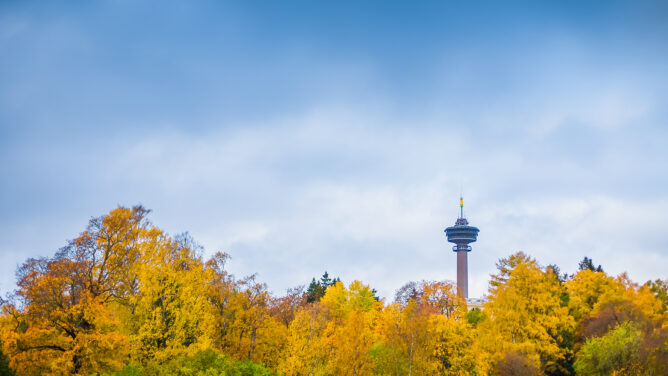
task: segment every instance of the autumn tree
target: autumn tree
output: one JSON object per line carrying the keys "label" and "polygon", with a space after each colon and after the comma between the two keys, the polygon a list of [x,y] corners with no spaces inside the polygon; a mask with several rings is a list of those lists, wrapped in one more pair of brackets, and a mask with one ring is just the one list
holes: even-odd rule
{"label": "autumn tree", "polygon": [[376,342],[376,337],[374,329],[381,305],[375,298],[374,291],[368,286],[358,281],[354,281],[346,288],[340,281],[329,287],[321,301],[328,311],[330,319],[324,333],[324,339],[330,348],[329,370],[333,373],[339,375],[360,375],[367,374],[371,371],[372,363],[369,354],[370,349]]}
{"label": "autumn tree", "polygon": [[154,361],[160,363],[177,356],[189,354],[212,347],[211,328],[214,324],[214,308],[207,299],[207,288],[214,278],[210,269],[206,268],[199,254],[199,247],[187,234],[174,239],[164,238],[152,245],[150,249],[143,253],[138,269],[138,292],[133,298],[133,310],[129,321],[130,337],[133,359],[141,363]]}
{"label": "autumn tree", "polygon": [[654,375],[663,375],[668,374],[668,325],[666,325],[667,319],[656,321],[651,330],[643,332],[643,339],[639,351],[639,363],[647,373]]}
{"label": "autumn tree", "polygon": [[429,318],[433,311],[426,306],[418,303],[412,298],[404,305],[396,303],[385,308],[381,317],[378,328],[380,342],[374,346],[372,353],[375,364],[374,369],[377,374],[384,375],[416,375],[427,374],[435,368],[431,362],[434,348],[430,330]]}
{"label": "autumn tree", "polygon": [[575,369],[579,375],[595,375],[628,374],[636,374],[632,371],[639,371],[638,357],[642,336],[641,331],[629,322],[625,322],[617,326],[602,337],[593,337],[589,338],[577,355],[577,359],[575,362]]}
{"label": "autumn tree", "polygon": [[401,287],[395,292],[394,302],[402,306],[406,306],[410,300],[419,301],[423,293],[422,288],[420,283],[414,281],[410,281],[405,284]]}
{"label": "autumn tree", "polygon": [[210,335],[212,339],[214,348],[223,349],[227,344],[227,336],[230,330],[231,323],[234,319],[234,310],[232,307],[235,301],[234,297],[237,292],[237,284],[233,276],[229,274],[225,268],[230,256],[223,252],[216,252],[205,264],[207,269],[213,276],[212,280],[207,291],[208,299],[213,308],[214,316],[214,320]]}
{"label": "autumn tree", "polygon": [[245,360],[263,363],[273,369],[277,367],[283,354],[288,334],[288,328],[281,320],[280,316],[272,316],[272,312],[276,314],[276,310],[272,308],[272,299],[265,284],[257,282],[256,276],[250,276],[238,282],[232,295],[225,315],[228,325],[221,349],[236,360]]}
{"label": "autumn tree", "polygon": [[466,303],[465,299],[457,294],[456,285],[449,281],[423,281],[419,283],[415,282],[409,282],[400,288],[395,295],[395,302],[406,307],[411,300],[419,305],[423,305],[429,309],[430,313],[437,313],[445,315],[447,317],[460,317],[466,313]]}
{"label": "autumn tree", "polygon": [[19,304],[5,307],[14,322],[14,330],[3,332],[12,361],[21,374],[60,374],[64,372],[80,374],[118,369],[130,360],[142,363],[164,360],[181,353],[209,346],[211,342],[205,334],[211,321],[210,305],[204,292],[213,277],[204,268],[194,241],[187,236],[172,238],[150,224],[146,218],[149,211],[139,206],[132,208],[120,207],[101,217],[92,219],[84,232],[50,258],[30,259],[20,267],[17,295]]}
{"label": "autumn tree", "polygon": [[602,272],[598,272],[588,269],[584,269],[573,276],[573,278],[566,283],[566,285],[570,299],[568,304],[570,313],[576,321],[580,321],[589,314],[602,303],[614,300],[619,300],[623,294],[625,287],[616,280]]}
{"label": "autumn tree", "polygon": [[434,374],[458,376],[477,374],[485,374],[489,371],[489,366],[486,361],[477,333],[464,317],[447,317],[441,314],[433,314],[430,318],[430,333],[435,343],[433,355],[436,361],[436,371],[428,374]]}
{"label": "autumn tree", "polygon": [[65,372],[76,374],[87,374],[93,371],[118,368],[127,354],[126,340],[112,306],[128,305],[130,296],[137,290],[136,270],[132,267],[141,255],[140,244],[160,235],[150,227],[146,217],[149,211],[140,206],[131,209],[119,207],[107,215],[92,219],[84,232],[51,258],[29,259],[18,270],[17,305],[8,308],[14,321],[15,330],[4,333],[13,363],[21,374],[58,374]]}
{"label": "autumn tree", "polygon": [[477,348],[477,342],[472,328],[464,316],[466,309],[465,301],[456,294],[456,289],[452,283],[444,282],[422,281],[421,283],[409,282],[397,291],[395,303],[385,308],[378,329],[380,336],[379,343],[371,350],[376,364],[374,369],[378,374],[389,375],[430,375],[434,374],[453,375],[465,375],[481,371]]}
{"label": "autumn tree", "polygon": [[[572,310],[579,316],[577,341],[572,348],[577,353],[576,368],[579,374],[661,374],[668,371],[665,365],[668,361],[668,331],[666,327],[667,318],[662,302],[651,290],[649,285],[640,286],[631,282],[625,274],[612,278],[601,272],[593,272],[589,270],[582,270],[570,283]],[[590,286],[594,292],[586,290]]]}
{"label": "autumn tree", "polygon": [[303,285],[295,288],[289,288],[284,296],[270,299],[269,305],[270,307],[270,315],[277,320],[287,328],[294,319],[297,312],[305,303],[305,295]]}
{"label": "autumn tree", "polygon": [[257,282],[255,276],[250,276],[239,283],[239,290],[233,295],[231,308],[232,312],[232,319],[226,344],[223,349],[231,354],[234,358],[239,360],[243,359],[252,360],[257,343],[257,339],[258,331],[265,327],[265,322],[269,315],[268,309],[269,295],[266,285],[261,283]]}
{"label": "autumn tree", "polygon": [[566,290],[553,273],[542,270],[536,261],[521,253],[499,261],[499,273],[492,278],[489,301],[484,307],[488,318],[479,325],[484,346],[495,361],[508,352],[516,352],[524,355],[537,367],[549,374],[560,374],[568,371],[567,361],[571,355],[568,343],[574,329],[575,323],[572,317],[568,315],[568,308],[562,297]]}
{"label": "autumn tree", "polygon": [[307,375],[321,376],[330,374],[328,364],[331,346],[324,338],[329,319],[325,306],[317,302],[302,307],[297,311],[289,326],[285,356],[280,362],[278,368],[279,372],[288,376]]}
{"label": "autumn tree", "polygon": [[668,309],[668,280],[657,279],[653,281],[649,281],[645,284],[649,289],[657,298],[662,304],[662,309],[665,313]]}
{"label": "autumn tree", "polygon": [[443,315],[448,318],[461,318],[466,313],[467,309],[465,300],[461,295],[457,294],[456,286],[452,283],[448,282],[423,282],[421,290],[422,292],[419,302],[431,308],[433,312]]}
{"label": "autumn tree", "polygon": [[535,263],[535,260],[534,260],[523,252],[520,251],[509,256],[498,260],[496,264],[498,272],[490,276],[490,292],[497,288],[506,284],[510,276],[511,271],[519,265],[526,263]]}
{"label": "autumn tree", "polygon": [[495,365],[494,374],[498,376],[537,376],[541,374],[540,369],[523,354],[521,353],[510,351],[503,356],[502,358],[498,359]]}
{"label": "autumn tree", "polygon": [[569,296],[568,304],[570,313],[581,327],[593,318],[600,316],[607,309],[614,306],[623,307],[633,307],[632,311],[637,311],[636,318],[641,315],[649,320],[662,320],[665,312],[662,301],[656,297],[648,285],[639,286],[631,281],[625,273],[613,278],[602,272],[596,272],[586,269],[579,272],[565,284],[567,288]]}

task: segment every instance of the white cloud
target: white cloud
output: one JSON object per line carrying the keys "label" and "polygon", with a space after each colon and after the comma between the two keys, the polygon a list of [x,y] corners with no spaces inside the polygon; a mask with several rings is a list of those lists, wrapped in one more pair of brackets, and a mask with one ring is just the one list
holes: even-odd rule
{"label": "white cloud", "polygon": [[[27,256],[48,255],[83,230],[86,220],[115,206],[142,203],[153,210],[152,221],[172,234],[187,230],[211,252],[222,250],[232,253],[231,270],[240,275],[258,272],[275,293],[318,276],[326,270],[347,280],[362,279],[388,297],[407,280],[455,278],[455,257],[442,231],[457,217],[457,200],[463,183],[467,215],[482,231],[470,257],[471,295],[483,294],[496,259],[523,249],[544,264],[555,263],[571,273],[585,254],[614,274],[627,270],[636,281],[665,276],[668,212],[665,175],[666,145],[662,104],[666,83],[654,51],[633,58],[572,35],[540,35],[525,45],[496,47],[492,42],[427,46],[436,64],[414,65],[411,57],[397,64],[392,51],[362,50],[333,58],[327,44],[279,43],[254,55],[230,44],[212,57],[206,41],[192,49],[186,37],[177,47],[184,60],[163,71],[153,64],[161,55],[142,56],[142,46],[160,42],[157,50],[171,44],[166,40],[146,40],[115,52],[100,48],[84,24],[73,23],[50,38],[39,29],[26,36],[25,56],[38,58],[34,65],[14,67],[12,83],[0,98],[9,115],[0,117],[35,127],[7,138],[13,144],[1,151],[5,210],[0,235],[0,253],[5,257],[0,288],[10,287],[15,264]],[[0,42],[12,41],[29,27],[19,22],[0,27]],[[73,61],[72,49],[85,52],[86,62]]]}

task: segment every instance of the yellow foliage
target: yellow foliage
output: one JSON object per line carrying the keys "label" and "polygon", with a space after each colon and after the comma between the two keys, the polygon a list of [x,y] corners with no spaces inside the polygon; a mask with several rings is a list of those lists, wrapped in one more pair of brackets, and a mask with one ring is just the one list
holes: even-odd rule
{"label": "yellow foliage", "polygon": [[326,292],[321,301],[329,310],[332,317],[339,319],[346,318],[351,311],[358,310],[366,312],[372,309],[378,308],[380,303],[374,298],[374,293],[370,287],[358,281],[353,281],[347,289],[341,281],[329,287]]}
{"label": "yellow foliage", "polygon": [[568,306],[571,314],[577,322],[590,314],[594,309],[598,308],[601,304],[612,301],[622,300],[626,289],[622,283],[608,276],[603,272],[597,272],[586,269],[580,271],[574,275],[572,279],[566,282],[566,286],[570,297]]}
{"label": "yellow foliage", "polygon": [[223,269],[229,256],[220,252],[204,263],[198,246],[187,236],[171,237],[146,221],[147,209],[118,207],[106,215],[92,220],[86,230],[52,258],[30,259],[20,267],[16,304],[4,303],[0,323],[0,341],[12,367],[21,375],[84,375],[113,372],[130,363],[159,367],[176,358],[194,355],[204,349],[215,349],[234,360],[264,363],[270,370],[287,376],[368,375],[457,375],[486,374],[528,365],[536,372],[559,374],[568,372],[564,365],[586,336],[599,335],[620,317],[635,319],[645,332],[639,356],[648,364],[662,364],[668,319],[661,301],[645,286],[634,285],[624,273],[615,279],[602,272],[583,270],[563,285],[552,270],[544,271],[535,260],[520,252],[498,261],[499,272],[491,277],[489,301],[484,308],[484,317],[475,319],[476,328],[469,324],[465,301],[450,283],[436,282],[409,283],[392,306],[376,299],[372,288],[356,280],[346,286],[340,282],[328,287],[320,302],[306,304],[302,288],[290,290],[286,296],[276,299],[253,276],[237,281]]}
{"label": "yellow foliage", "polygon": [[153,248],[154,252],[146,252],[137,272],[138,294],[132,299],[133,315],[130,323],[132,334],[130,338],[132,353],[136,360],[140,362],[151,360],[162,362],[177,356],[192,355],[197,351],[211,347],[212,341],[209,335],[214,324],[213,309],[207,299],[207,287],[213,278],[212,272],[205,268],[200,259],[195,255],[193,250],[176,242],[164,241],[157,244],[158,248]]}
{"label": "yellow foliage", "polygon": [[565,290],[553,274],[543,272],[532,259],[518,264],[508,270],[506,282],[495,287],[484,309],[489,318],[480,324],[481,342],[493,361],[497,360],[508,352],[518,352],[526,355],[537,366],[547,370],[558,366],[569,354],[570,349],[560,346],[574,329],[575,323],[562,299]]}
{"label": "yellow foliage", "polygon": [[398,304],[390,305],[384,310],[378,328],[380,342],[372,351],[376,362],[374,373],[381,375],[394,375],[398,374],[417,375],[468,375],[485,371],[485,365],[472,327],[464,320],[448,317],[443,313],[434,313],[434,308],[427,304],[419,304],[411,298],[403,308]]}
{"label": "yellow foliage", "polygon": [[297,312],[293,321],[290,323],[285,355],[284,359],[280,361],[278,368],[279,372],[287,376],[306,375],[311,375],[318,376],[330,374],[328,366],[329,354],[329,347],[324,340],[324,333],[327,326],[327,319],[324,306],[319,303],[315,303],[305,307]]}
{"label": "yellow foliage", "polygon": [[419,305],[411,298],[404,308],[397,303],[384,308],[378,327],[379,339],[381,343],[374,348],[374,357],[376,361],[375,370],[377,374],[386,375],[402,374],[421,375],[433,374],[436,369],[434,354],[434,349],[433,333],[430,333],[430,322],[431,308],[425,305]]}
{"label": "yellow foliage", "polygon": [[329,356],[328,367],[331,372],[338,375],[361,375],[369,373],[372,365],[369,351],[376,341],[376,334],[374,329],[380,308],[383,304],[375,300],[372,288],[357,281],[353,281],[347,288],[340,282],[329,287],[321,301],[323,306],[327,308],[331,319],[328,323],[323,334],[325,346],[329,348]]}
{"label": "yellow foliage", "polygon": [[424,375],[435,375],[433,374],[445,375],[462,376],[476,374],[486,374],[488,369],[484,353],[480,348],[478,340],[472,327],[464,320],[458,320],[440,315],[431,315],[429,321],[430,333],[430,337],[434,344],[432,364],[434,368],[432,372],[426,373]]}
{"label": "yellow foliage", "polygon": [[447,317],[460,318],[464,316],[467,310],[466,302],[464,298],[457,294],[456,286],[450,283],[436,282],[425,282],[422,286],[422,293],[421,302],[433,308],[437,312],[446,316]]}
{"label": "yellow foliage", "polygon": [[234,359],[239,360],[255,360],[254,356],[258,343],[258,334],[261,334],[271,323],[268,308],[269,294],[266,290],[266,286],[256,282],[252,276],[242,283],[244,289],[233,294],[228,308],[229,312],[229,324],[222,348]]}
{"label": "yellow foliage", "polygon": [[652,319],[659,318],[664,314],[661,301],[651,292],[648,286],[640,286],[632,282],[625,273],[615,278],[609,276],[603,272],[596,272],[589,270],[582,270],[566,283],[570,298],[569,303],[569,311],[577,322],[592,314],[596,314],[601,306],[606,303],[613,302],[629,301],[636,305],[646,317]]}

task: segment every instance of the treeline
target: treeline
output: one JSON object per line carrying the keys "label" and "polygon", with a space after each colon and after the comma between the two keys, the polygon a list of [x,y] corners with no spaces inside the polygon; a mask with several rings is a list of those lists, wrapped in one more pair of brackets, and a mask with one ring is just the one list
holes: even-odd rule
{"label": "treeline", "polygon": [[171,237],[150,223],[144,207],[118,208],[106,215],[91,220],[86,230],[51,257],[27,260],[17,271],[17,290],[2,303],[0,374],[37,375],[336,375],[668,375],[668,298],[666,281],[658,280],[637,286],[624,274],[613,278],[586,258],[575,275],[562,275],[556,266],[543,267],[522,252],[500,260],[490,282],[489,295],[483,310],[468,310],[452,284],[445,282],[410,282],[398,291],[393,303],[377,298],[372,288],[356,280],[347,285],[326,275],[308,287],[289,290],[285,296],[275,297],[254,276],[238,279],[224,269],[229,256],[221,252],[205,260],[199,246],[188,236]]}

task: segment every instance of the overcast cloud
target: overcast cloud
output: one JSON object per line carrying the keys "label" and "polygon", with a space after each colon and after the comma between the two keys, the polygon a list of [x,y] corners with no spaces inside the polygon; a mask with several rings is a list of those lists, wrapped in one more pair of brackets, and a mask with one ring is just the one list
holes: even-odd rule
{"label": "overcast cloud", "polygon": [[15,288],[14,269],[28,257],[49,256],[84,229],[88,220],[121,205],[141,204],[153,210],[150,220],[173,235],[188,230],[209,254],[222,249],[233,257],[228,268],[238,276],[257,273],[276,295],[327,271],[345,281],[360,279],[388,297],[407,280],[455,279],[455,256],[442,231],[457,219],[459,194],[463,186],[466,216],[482,230],[469,256],[471,297],[484,294],[496,260],[520,249],[571,274],[585,255],[614,275],[626,271],[635,282],[667,277],[668,255],[668,106],[668,7],[662,2],[642,2],[624,5],[602,2],[509,5],[441,3],[410,4],[323,2],[220,3],[107,1],[94,4],[3,2],[0,9],[0,293]]}

